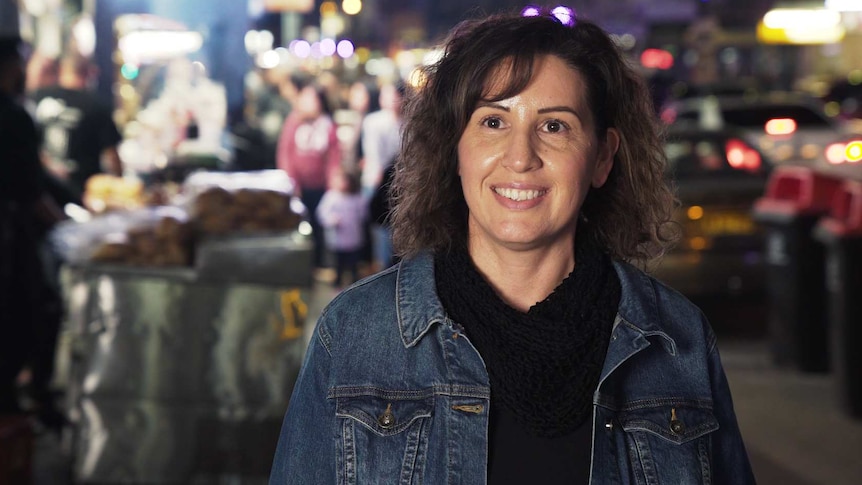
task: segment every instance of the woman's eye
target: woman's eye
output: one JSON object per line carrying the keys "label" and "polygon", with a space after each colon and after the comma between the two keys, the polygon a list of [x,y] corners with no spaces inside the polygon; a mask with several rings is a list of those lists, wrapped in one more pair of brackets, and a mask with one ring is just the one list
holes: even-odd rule
{"label": "woman's eye", "polygon": [[566,128],[565,124],[560,121],[556,120],[552,120],[546,123],[546,129],[548,132],[555,133],[562,131]]}
{"label": "woman's eye", "polygon": [[493,117],[488,117],[483,120],[483,125],[489,128],[496,129],[500,128],[502,126],[502,122],[499,118]]}

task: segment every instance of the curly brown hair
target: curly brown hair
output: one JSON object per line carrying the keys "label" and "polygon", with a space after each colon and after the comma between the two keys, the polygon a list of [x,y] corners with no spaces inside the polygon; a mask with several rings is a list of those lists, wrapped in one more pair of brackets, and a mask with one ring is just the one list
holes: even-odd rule
{"label": "curly brown hair", "polygon": [[[663,252],[677,237],[671,218],[676,200],[665,176],[666,159],[664,154],[661,126],[656,116],[649,91],[642,77],[631,68],[609,35],[594,23],[580,18],[574,26],[567,26],[548,16],[525,17],[515,14],[499,14],[484,19],[463,22],[449,34],[441,60],[421,71],[425,83],[407,97],[401,153],[396,163],[392,189],[393,212],[391,218],[395,251],[399,256],[408,257],[424,250],[445,251],[454,246],[466,247],[468,210],[458,175],[457,144],[478,101],[488,97],[489,76],[503,71],[508,75],[504,89],[488,101],[499,101],[513,96],[522,91],[532,79],[535,59],[545,55],[555,55],[582,74],[586,82],[588,103],[594,118],[598,138],[604,141],[607,128],[615,128],[620,134],[620,143],[609,178],[601,188],[590,190],[582,207],[578,234],[595,238],[615,259],[645,261]],[[510,63],[504,71],[496,70],[503,62]]]}

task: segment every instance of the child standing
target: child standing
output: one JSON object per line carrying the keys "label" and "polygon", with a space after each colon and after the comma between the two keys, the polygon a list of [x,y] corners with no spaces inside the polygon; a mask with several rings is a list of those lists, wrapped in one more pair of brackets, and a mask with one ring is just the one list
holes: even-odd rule
{"label": "child standing", "polygon": [[324,238],[327,249],[335,255],[336,263],[336,276],[333,284],[336,288],[341,286],[342,276],[345,271],[349,272],[348,285],[358,280],[358,266],[364,241],[364,232],[363,228],[368,212],[368,206],[360,191],[359,179],[355,175],[341,171],[336,171],[332,176],[329,188],[324,195],[317,209],[317,216],[324,231]]}

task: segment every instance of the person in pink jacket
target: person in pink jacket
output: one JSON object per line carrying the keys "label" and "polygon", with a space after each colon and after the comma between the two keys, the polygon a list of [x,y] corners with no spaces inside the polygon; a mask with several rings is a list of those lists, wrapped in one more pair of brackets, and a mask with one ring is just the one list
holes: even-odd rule
{"label": "person in pink jacket", "polygon": [[319,268],[324,266],[324,245],[323,232],[316,214],[317,207],[327,188],[327,182],[331,174],[340,167],[341,153],[336,133],[336,128],[323,88],[310,83],[300,89],[296,105],[285,121],[278,142],[276,163],[278,168],[286,171],[296,185],[296,190],[307,210],[307,216],[313,231],[312,235],[314,246],[314,267]]}

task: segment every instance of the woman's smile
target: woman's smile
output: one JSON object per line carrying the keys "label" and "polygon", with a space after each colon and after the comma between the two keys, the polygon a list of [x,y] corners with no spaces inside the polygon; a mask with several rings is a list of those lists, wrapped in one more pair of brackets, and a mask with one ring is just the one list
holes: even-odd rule
{"label": "woman's smile", "polygon": [[548,190],[524,189],[501,187],[494,187],[493,189],[496,194],[502,197],[516,202],[532,200],[536,199],[546,194]]}

